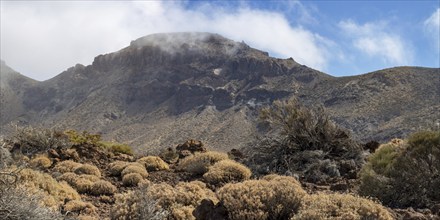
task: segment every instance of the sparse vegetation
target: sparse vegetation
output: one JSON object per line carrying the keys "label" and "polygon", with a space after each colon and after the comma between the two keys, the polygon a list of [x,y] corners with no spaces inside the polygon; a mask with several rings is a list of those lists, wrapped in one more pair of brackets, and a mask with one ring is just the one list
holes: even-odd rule
{"label": "sparse vegetation", "polygon": [[[326,152],[327,148],[309,150],[295,148],[296,144],[286,145],[289,135],[272,143],[281,143],[265,153],[279,155],[280,152],[272,152],[287,146],[284,157],[297,162],[287,170],[293,176],[283,176],[278,174],[256,175],[251,179],[252,173],[249,168],[228,158],[227,154],[218,152],[206,151],[200,141],[191,140],[181,146],[179,163],[169,165],[160,158],[153,155],[141,158],[134,162],[136,157],[121,153],[113,153],[104,148],[96,147],[100,140],[92,135],[84,134],[73,136],[75,141],[70,148],[52,149],[27,156],[19,154],[14,157],[7,157],[12,145],[1,148],[6,151],[0,154],[2,158],[10,158],[11,162],[4,163],[5,169],[0,169],[0,219],[27,219],[21,213],[47,219],[100,219],[104,218],[128,220],[139,219],[254,219],[382,219],[400,218],[407,215],[400,211],[393,213],[375,201],[353,194],[328,192],[334,185],[317,186],[335,179],[356,183],[346,175],[351,170],[356,170],[359,162],[350,149],[340,154],[333,151]],[[378,198],[387,206],[403,208],[409,207],[430,208],[434,214],[440,197],[436,189],[439,184],[439,132],[420,132],[405,140],[396,139],[389,143],[381,145],[368,159],[368,163],[363,168],[359,178],[360,194]],[[25,168],[13,168],[13,163],[19,158],[32,158],[26,163],[20,163]],[[233,154],[238,161],[246,159],[246,155],[236,150]],[[264,166],[270,165],[270,161],[259,161]],[[426,209],[422,212],[427,216],[433,216]],[[282,167],[282,162],[273,167]],[[256,156],[250,159],[261,159]],[[172,148],[169,152],[175,152]]]}

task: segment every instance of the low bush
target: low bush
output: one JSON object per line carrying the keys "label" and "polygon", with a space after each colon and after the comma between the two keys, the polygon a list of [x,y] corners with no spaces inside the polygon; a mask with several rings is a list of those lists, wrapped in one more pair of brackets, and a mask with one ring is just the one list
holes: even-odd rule
{"label": "low bush", "polygon": [[267,179],[253,180],[248,180],[240,183],[228,184],[218,190],[217,195],[223,205],[227,209],[229,219],[286,219],[292,216],[297,212],[306,193],[301,187],[298,181],[291,177],[286,177],[275,175],[271,175],[265,178]]}
{"label": "low bush", "polygon": [[345,220],[346,219],[364,219],[387,220],[393,220],[392,215],[383,206],[365,198],[362,198],[348,194],[329,194],[317,193],[319,194],[309,195],[303,198],[302,205],[298,213],[291,218],[291,220],[318,219],[326,220],[335,219]]}
{"label": "low bush", "polygon": [[56,179],[60,181],[65,181],[71,186],[76,189],[78,193],[86,193],[90,192],[93,183],[99,181],[100,179],[99,177],[92,175],[78,175],[74,173],[70,172],[63,174]]}
{"label": "low bush", "polygon": [[204,183],[199,181],[194,181],[192,182],[180,182],[174,187],[173,187],[166,183],[152,184],[142,187],[135,191],[130,192],[117,196],[116,203],[112,210],[112,219],[195,219],[192,212],[197,205],[204,199],[209,199],[218,202],[215,193],[208,189]]}
{"label": "low bush", "polygon": [[62,173],[71,172],[75,172],[73,171],[82,165],[82,164],[75,162],[71,160],[64,160],[66,161],[62,161],[56,164],[54,168],[54,171]]}
{"label": "low bush", "polygon": [[96,166],[88,164],[83,164],[75,169],[74,172],[77,174],[83,174],[94,175],[98,177],[101,177],[101,173],[99,169]]}
{"label": "low bush", "polygon": [[124,161],[116,161],[109,164],[109,171],[112,176],[120,176],[122,171],[125,167],[129,165],[129,163]]}
{"label": "low bush", "polygon": [[214,164],[214,165],[210,167],[208,172],[203,175],[203,177],[207,183],[218,186],[226,183],[235,182],[240,182],[246,180],[250,178],[252,174],[249,168],[241,164],[231,160],[227,159],[228,160],[223,160]]}
{"label": "low bush", "polygon": [[155,156],[145,156],[147,157],[143,157],[137,160],[138,163],[144,164],[148,172],[154,171],[165,170],[169,170],[169,165],[160,158],[161,157]]}
{"label": "low bush", "polygon": [[90,191],[90,194],[97,196],[104,195],[113,195],[117,190],[117,189],[114,185],[107,181],[103,180],[100,180],[92,184]]}
{"label": "low bush", "polygon": [[148,177],[148,173],[144,166],[138,163],[131,163],[122,170],[121,175],[122,177],[128,174],[133,173],[137,173],[141,175],[144,178]]}
{"label": "low bush", "polygon": [[341,178],[354,179],[357,177],[357,173],[364,161],[364,156],[362,147],[357,141],[351,138],[349,132],[339,127],[330,120],[323,107],[309,108],[300,103],[297,99],[293,98],[285,101],[278,100],[273,102],[271,106],[263,108],[260,113],[261,124],[260,128],[268,130],[267,136],[260,137],[242,150],[247,156],[244,163],[253,170],[255,175],[264,175],[269,173],[288,174],[294,173],[301,177],[304,181],[322,184],[326,184],[340,180]]}
{"label": "low bush", "polygon": [[179,169],[185,171],[198,175],[204,174],[208,171],[209,167],[213,165],[217,162],[228,159],[228,155],[227,154],[218,152],[210,151],[211,152],[200,153],[193,155],[189,156],[185,158],[179,162]]}
{"label": "low bush", "polygon": [[51,129],[37,128],[29,126],[27,127],[17,127],[15,134],[13,137],[14,147],[18,147],[17,151],[18,150],[25,155],[29,156],[34,155],[40,153],[45,153],[51,149],[56,149],[67,148],[71,146],[67,137],[63,132],[56,131]]}
{"label": "low bush", "polygon": [[123,176],[122,181],[125,187],[126,186],[137,186],[144,178],[138,173],[130,173]]}
{"label": "low bush", "polygon": [[42,202],[47,195],[41,191],[29,190],[28,188],[20,184],[17,173],[13,171],[0,170],[0,219],[9,220],[18,220],[49,219],[60,220],[65,218],[53,209],[42,205]]}
{"label": "low bush", "polygon": [[36,168],[45,169],[49,168],[52,164],[52,161],[45,155],[38,155],[29,161],[31,166]]}
{"label": "low bush", "polygon": [[404,208],[409,207],[428,208],[440,202],[440,192],[437,187],[440,186],[440,131],[425,131],[413,134],[405,141],[393,142],[382,146],[373,154],[369,157],[368,162],[362,169],[360,173],[360,183],[359,192],[361,195],[374,197],[380,199],[386,206]]}
{"label": "low bush", "polygon": [[79,214],[90,215],[96,215],[96,207],[90,203],[89,202],[85,202],[78,200],[71,200],[64,205],[64,210],[70,212],[75,212]]}
{"label": "low bush", "polygon": [[76,190],[75,190],[65,182],[58,182],[49,175],[30,169],[22,169],[18,174],[22,185],[28,188],[28,191],[32,192],[32,191],[36,192],[41,191],[46,195],[42,201],[46,206],[51,207],[57,208],[64,203],[65,200],[71,200],[80,199],[80,197]]}

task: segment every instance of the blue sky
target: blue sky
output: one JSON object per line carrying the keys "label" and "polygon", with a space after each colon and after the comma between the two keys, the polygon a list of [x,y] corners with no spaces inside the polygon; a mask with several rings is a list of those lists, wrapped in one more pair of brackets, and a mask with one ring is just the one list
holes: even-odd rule
{"label": "blue sky", "polygon": [[130,41],[145,35],[162,32],[195,31],[214,32],[237,41],[244,41],[251,46],[269,52],[271,56],[282,58],[292,57],[298,62],[335,76],[353,75],[396,66],[417,66],[440,67],[439,42],[440,5],[438,0],[431,1],[287,1],[138,1],[132,2],[106,1],[35,1],[25,2],[1,1],[1,58],[9,65],[23,74],[39,80],[45,80],[78,63],[89,65],[97,55],[116,51],[128,45]]}

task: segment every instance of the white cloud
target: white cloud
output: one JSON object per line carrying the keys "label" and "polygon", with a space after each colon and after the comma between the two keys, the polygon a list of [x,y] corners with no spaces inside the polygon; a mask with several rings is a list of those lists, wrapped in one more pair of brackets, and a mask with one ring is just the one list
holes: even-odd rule
{"label": "white cloud", "polygon": [[25,74],[37,79],[47,79],[77,63],[90,64],[96,55],[112,52],[127,46],[130,41],[145,35],[161,32],[198,31],[218,33],[237,41],[244,41],[253,47],[268,51],[273,55],[285,58],[292,57],[299,62],[320,70],[325,70],[330,58],[328,48],[330,41],[314,33],[299,26],[293,27],[281,13],[263,10],[253,9],[243,5],[238,9],[231,9],[218,7],[214,8],[208,4],[202,5],[198,8],[188,9],[183,2],[149,1],[121,2],[115,1],[98,2],[82,1],[73,2],[65,1],[47,1],[19,2],[1,1],[1,57],[12,67]]}
{"label": "white cloud", "polygon": [[406,42],[398,35],[391,33],[390,29],[387,23],[385,22],[367,23],[362,25],[358,24],[351,20],[339,22],[339,27],[347,37],[351,39],[354,47],[361,52],[373,58],[379,58],[388,65],[410,65],[413,60],[413,53],[410,45]]}
{"label": "white cloud", "polygon": [[440,49],[440,8],[439,8],[435,11],[434,11],[432,15],[424,21],[424,25],[425,33],[432,39],[434,47],[438,53]]}

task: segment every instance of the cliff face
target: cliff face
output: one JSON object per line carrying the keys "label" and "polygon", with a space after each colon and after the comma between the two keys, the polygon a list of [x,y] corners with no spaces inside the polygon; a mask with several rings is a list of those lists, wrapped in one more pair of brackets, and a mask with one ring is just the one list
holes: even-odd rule
{"label": "cliff face", "polygon": [[323,103],[337,122],[353,131],[358,137],[366,139],[375,138],[382,140],[406,134],[427,122],[440,118],[433,110],[439,107],[439,69],[405,67],[385,70],[359,76],[335,78],[297,63],[292,59],[278,59],[269,57],[267,53],[251,48],[244,43],[235,42],[214,34],[204,33],[176,33],[150,35],[133,41],[129,46],[114,53],[97,56],[91,66],[76,65],[48,81],[25,83],[21,86],[11,86],[8,91],[22,94],[22,98],[15,98],[4,91],[2,85],[2,102],[12,106],[19,106],[12,112],[2,107],[1,121],[3,126],[8,122],[19,119],[26,123],[67,128],[83,129],[101,133],[106,137],[128,142],[141,151],[152,151],[179,143],[188,138],[202,139],[212,148],[227,149],[240,147],[253,137],[258,107],[280,98],[285,98],[296,95],[309,104]]}

